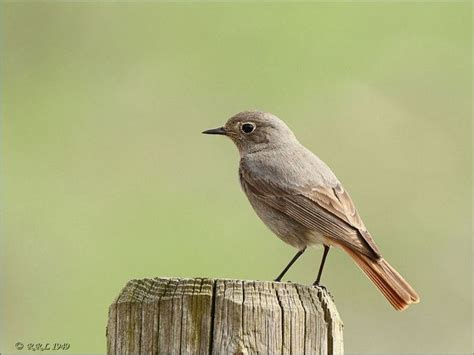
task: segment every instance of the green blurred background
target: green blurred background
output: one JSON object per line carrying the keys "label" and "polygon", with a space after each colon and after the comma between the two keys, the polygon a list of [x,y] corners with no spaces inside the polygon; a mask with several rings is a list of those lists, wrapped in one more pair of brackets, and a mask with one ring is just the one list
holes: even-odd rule
{"label": "green blurred background", "polygon": [[[70,342],[70,353],[104,353],[107,308],[128,279],[161,276],[191,277],[195,276],[268,280],[275,277],[296,251],[271,234],[256,217],[239,186],[237,177],[238,153],[229,140],[201,135],[201,130],[218,126],[237,111],[255,108],[275,113],[289,124],[301,141],[330,165],[347,188],[386,258],[419,290],[422,302],[402,313],[395,312],[345,254],[332,251],[322,281],[333,294],[345,325],[345,348],[349,353],[450,353],[471,351],[471,263],[470,146],[471,124],[471,3],[154,3],[62,3],[1,3],[1,124],[2,236],[1,281],[2,323],[0,352],[15,352],[14,342]],[[289,274],[288,279],[307,285],[314,280],[321,254],[319,249],[308,252]]]}

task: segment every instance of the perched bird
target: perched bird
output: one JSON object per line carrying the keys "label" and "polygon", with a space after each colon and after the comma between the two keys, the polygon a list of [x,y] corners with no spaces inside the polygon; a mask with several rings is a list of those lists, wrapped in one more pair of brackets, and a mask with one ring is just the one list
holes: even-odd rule
{"label": "perched bird", "polygon": [[224,135],[230,138],[238,148],[240,155],[239,178],[242,187],[256,213],[269,229],[285,242],[299,250],[275,281],[280,281],[291,266],[304,252],[308,246],[322,244],[325,248],[314,286],[319,284],[326,258],[331,246],[339,248],[347,253],[378,288],[396,310],[402,310],[412,303],[419,303],[419,297],[415,291],[403,278],[382,256],[371,235],[367,230],[350,197],[330,168],[320,159],[300,143],[286,124],[273,114],[256,111],[243,111],[230,118],[223,127],[207,130],[201,133]]}

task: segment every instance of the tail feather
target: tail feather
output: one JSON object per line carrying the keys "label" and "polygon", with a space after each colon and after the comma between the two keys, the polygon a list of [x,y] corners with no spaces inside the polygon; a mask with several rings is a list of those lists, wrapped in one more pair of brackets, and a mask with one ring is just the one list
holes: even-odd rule
{"label": "tail feather", "polygon": [[353,259],[369,278],[379,289],[396,310],[400,311],[406,309],[410,304],[419,302],[419,296],[415,291],[391,265],[382,258],[376,261],[345,246],[341,246]]}

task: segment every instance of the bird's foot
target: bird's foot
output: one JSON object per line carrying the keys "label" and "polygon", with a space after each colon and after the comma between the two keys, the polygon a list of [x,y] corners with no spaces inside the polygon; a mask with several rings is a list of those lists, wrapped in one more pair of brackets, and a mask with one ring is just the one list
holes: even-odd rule
{"label": "bird's foot", "polygon": [[[275,282],[282,282],[281,279],[282,278],[278,278],[273,280]],[[292,283],[292,281],[290,280],[288,280],[284,282],[288,283]]]}
{"label": "bird's foot", "polygon": [[311,286],[318,288],[320,288],[326,291],[327,293],[327,288],[325,286],[318,283],[313,283],[313,285]]}
{"label": "bird's foot", "polygon": [[316,288],[319,288],[323,290],[323,292],[325,292],[334,302],[334,298],[333,296],[327,289],[324,285],[322,285],[314,283],[312,286]]}

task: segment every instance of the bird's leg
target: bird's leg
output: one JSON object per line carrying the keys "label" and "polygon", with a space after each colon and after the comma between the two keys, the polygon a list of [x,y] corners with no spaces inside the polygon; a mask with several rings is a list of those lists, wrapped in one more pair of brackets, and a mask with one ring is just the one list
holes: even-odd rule
{"label": "bird's leg", "polygon": [[330,247],[326,245],[324,245],[324,250],[321,262],[318,273],[316,281],[312,284],[315,286],[319,286],[319,284],[324,266],[328,252],[329,252]]}
{"label": "bird's leg", "polygon": [[280,274],[274,281],[279,282],[289,269],[300,256],[305,252],[306,248],[306,247],[303,249],[299,250]]}

